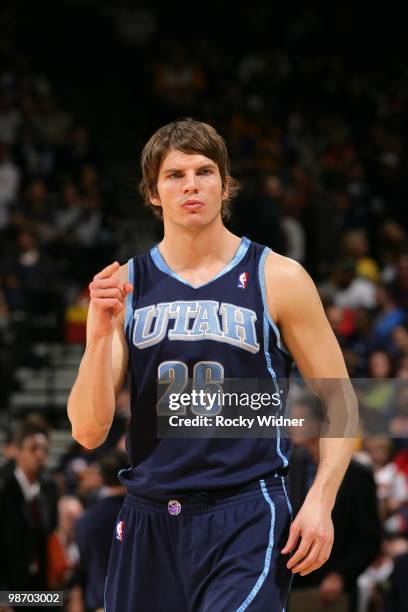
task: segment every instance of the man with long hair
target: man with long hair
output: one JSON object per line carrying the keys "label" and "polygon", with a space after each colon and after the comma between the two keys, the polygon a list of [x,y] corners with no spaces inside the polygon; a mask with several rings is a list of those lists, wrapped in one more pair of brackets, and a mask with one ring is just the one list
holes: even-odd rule
{"label": "man with long hair", "polygon": [[[291,575],[298,572],[304,575],[321,566],[329,557],[333,539],[331,513],[338,488],[353,451],[351,439],[322,438],[317,475],[302,507],[292,523],[287,487],[290,441],[279,434],[273,439],[262,437],[158,437],[156,416],[157,388],[183,390],[192,378],[194,387],[220,388],[226,379],[288,379],[293,357],[305,378],[347,378],[346,366],[312,281],[301,265],[243,237],[234,236],[225,225],[238,184],[232,178],[225,142],[212,126],[186,118],[161,127],[143,147],[141,194],[165,227],[163,240],[151,250],[121,266],[116,261],[97,274],[90,284],[91,301],[88,322],[87,347],[67,406],[74,438],[89,449],[104,442],[113,418],[115,402],[129,367],[131,379],[131,415],[127,444],[131,467],[119,476],[127,488],[127,497],[116,524],[106,586],[106,611],[111,612],[172,610],[176,612],[285,611]],[[207,406],[196,412],[206,415]]]}

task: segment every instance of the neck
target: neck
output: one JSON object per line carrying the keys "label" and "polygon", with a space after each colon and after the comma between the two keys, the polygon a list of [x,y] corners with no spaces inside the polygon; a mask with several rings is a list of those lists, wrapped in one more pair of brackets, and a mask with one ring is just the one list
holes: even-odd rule
{"label": "neck", "polygon": [[165,222],[164,230],[164,237],[160,245],[160,251],[166,262],[174,271],[179,272],[187,268],[195,268],[203,265],[207,265],[220,260],[226,263],[231,260],[240,243],[240,239],[229,231],[222,223],[221,218],[217,218],[214,223],[204,228],[193,230],[185,228],[175,227]]}
{"label": "neck", "polygon": [[34,474],[26,471],[23,467],[17,464],[17,465],[27,479],[30,484],[33,484],[38,481],[38,474]]}

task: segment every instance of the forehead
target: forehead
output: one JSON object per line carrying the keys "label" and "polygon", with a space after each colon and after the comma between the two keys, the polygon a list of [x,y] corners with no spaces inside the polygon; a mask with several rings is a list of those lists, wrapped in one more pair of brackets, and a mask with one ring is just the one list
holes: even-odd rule
{"label": "forehead", "polygon": [[23,440],[22,445],[24,447],[47,447],[48,445],[48,440],[47,438],[44,434],[40,433],[36,433],[38,434],[33,434],[28,436]]}
{"label": "forehead", "polygon": [[211,159],[199,153],[185,153],[179,150],[171,149],[164,157],[161,163],[160,170],[162,172],[172,168],[182,168],[186,169],[191,167],[192,168],[204,165],[211,165],[216,166],[217,164]]}

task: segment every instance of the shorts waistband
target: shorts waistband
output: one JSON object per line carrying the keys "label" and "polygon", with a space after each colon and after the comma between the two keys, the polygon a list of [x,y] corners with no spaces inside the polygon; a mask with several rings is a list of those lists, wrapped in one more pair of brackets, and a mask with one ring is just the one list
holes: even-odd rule
{"label": "shorts waistband", "polygon": [[[165,501],[158,501],[146,498],[133,492],[129,489],[126,494],[125,502],[136,508],[166,514],[178,514],[181,512],[185,515],[212,511],[230,504],[234,504],[238,503],[244,499],[258,494],[261,490],[262,480],[269,491],[276,489],[282,489],[282,484],[287,485],[288,468],[282,468],[263,478],[243,486],[210,491],[199,491],[176,494]],[[170,512],[170,503],[175,507],[180,507],[179,511]]]}

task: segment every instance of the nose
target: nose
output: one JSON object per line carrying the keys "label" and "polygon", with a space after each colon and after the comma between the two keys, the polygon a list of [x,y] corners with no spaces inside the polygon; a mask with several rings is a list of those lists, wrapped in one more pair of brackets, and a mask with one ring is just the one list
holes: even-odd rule
{"label": "nose", "polygon": [[197,193],[198,191],[197,178],[194,172],[194,171],[190,172],[187,172],[185,176],[185,180],[183,188],[183,192],[186,194],[190,193]]}

